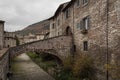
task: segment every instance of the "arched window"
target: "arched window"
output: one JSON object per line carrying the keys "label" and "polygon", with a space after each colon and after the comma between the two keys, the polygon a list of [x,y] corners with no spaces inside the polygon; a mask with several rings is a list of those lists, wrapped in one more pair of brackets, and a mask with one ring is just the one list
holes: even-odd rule
{"label": "arched window", "polygon": [[71,35],[72,35],[71,29],[72,28],[68,27],[66,29],[66,35],[70,36]]}

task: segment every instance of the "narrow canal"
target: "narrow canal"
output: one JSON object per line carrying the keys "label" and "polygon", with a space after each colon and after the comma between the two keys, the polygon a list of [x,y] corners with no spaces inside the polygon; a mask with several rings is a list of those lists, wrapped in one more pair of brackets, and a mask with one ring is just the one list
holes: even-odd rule
{"label": "narrow canal", "polygon": [[22,54],[18,56],[13,60],[12,65],[13,76],[12,76],[11,80],[56,80],[52,77],[42,69],[36,64],[32,61],[28,55],[24,53],[25,54]]}

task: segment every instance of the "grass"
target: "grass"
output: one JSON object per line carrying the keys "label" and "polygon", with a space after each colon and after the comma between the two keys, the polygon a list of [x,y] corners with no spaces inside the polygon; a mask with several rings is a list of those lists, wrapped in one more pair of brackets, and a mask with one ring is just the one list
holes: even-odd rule
{"label": "grass", "polygon": [[11,69],[14,73],[15,72],[19,70],[19,64],[17,64],[16,60],[17,62],[17,58],[16,58],[12,59],[11,63],[12,61],[11,65]]}
{"label": "grass", "polygon": [[[38,65],[44,70],[45,70],[47,73],[49,69],[54,68],[55,68],[56,64],[57,63],[53,60],[46,60],[45,61],[44,56],[41,56],[35,53],[31,52],[27,53],[27,55]],[[52,74],[51,73],[51,75],[52,75]]]}

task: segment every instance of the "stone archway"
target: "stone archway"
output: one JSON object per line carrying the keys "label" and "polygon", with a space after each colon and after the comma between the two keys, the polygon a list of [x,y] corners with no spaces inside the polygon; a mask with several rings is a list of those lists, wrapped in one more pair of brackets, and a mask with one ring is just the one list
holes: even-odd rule
{"label": "stone archway", "polygon": [[65,34],[69,36],[73,35],[72,34],[72,31],[70,27],[68,26],[65,31]]}

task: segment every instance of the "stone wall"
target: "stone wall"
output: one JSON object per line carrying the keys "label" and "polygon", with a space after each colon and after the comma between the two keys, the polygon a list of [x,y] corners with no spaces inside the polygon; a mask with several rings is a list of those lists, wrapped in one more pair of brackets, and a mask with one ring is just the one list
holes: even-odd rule
{"label": "stone wall", "polygon": [[[106,0],[100,0],[92,1],[94,0],[89,0],[89,2],[88,3],[84,5],[84,3],[83,5],[81,2],[79,7],[75,7],[76,2],[75,4],[74,2],[74,23],[75,21],[74,28],[74,40],[76,47],[76,53],[79,54],[83,54],[90,55],[94,59],[96,67],[99,69],[97,73],[98,75],[99,80],[105,80],[106,78],[106,72],[104,71],[105,67],[104,67],[106,63],[106,59],[107,55],[106,57],[107,43],[106,31],[107,25],[106,27],[107,23],[107,19],[106,4]],[[81,25],[80,23],[80,27],[77,27],[77,23],[79,23],[86,17],[89,16],[89,29],[87,29],[87,33],[86,34],[82,33]],[[84,50],[84,42],[87,41],[88,43],[88,50]]]}
{"label": "stone wall", "polygon": [[0,49],[2,49],[4,45],[4,41],[3,43],[4,39],[4,21],[1,21],[0,19]]}
{"label": "stone wall", "polygon": [[108,23],[109,27],[108,29],[109,31],[109,36],[108,34],[109,40],[109,51],[111,55],[111,60],[115,59],[114,60],[114,62],[118,63],[120,66],[120,61],[119,63],[120,59],[120,1],[118,0],[110,0],[109,5],[110,3],[109,12],[109,25]]}
{"label": "stone wall", "polygon": [[[62,26],[58,26],[60,27],[58,29],[62,28],[62,34],[65,34],[66,32],[66,28],[69,27],[70,27],[73,34],[73,41],[76,47],[76,54],[83,54],[90,55],[94,59],[96,67],[99,69],[97,75],[98,73],[98,78],[101,80],[105,80],[106,78],[106,72],[105,65],[108,63],[116,63],[120,65],[119,58],[120,60],[120,54],[119,56],[120,48],[120,11],[120,0],[92,0],[88,0],[88,3],[84,4],[83,4],[82,0],[80,0],[80,4],[81,5],[77,6],[76,5],[77,0],[73,0],[68,4],[68,8],[67,6],[65,10],[64,8],[63,11],[59,11],[59,14],[62,14]],[[79,28],[82,27],[84,26],[80,24],[83,19],[87,17],[89,17],[89,27],[86,34],[83,34],[82,29]],[[66,19],[64,15],[64,14],[67,9],[71,9],[70,10],[70,14],[69,18]],[[88,41],[88,49],[86,52],[84,49],[84,42]],[[56,19],[60,17],[58,16],[54,16]],[[108,1],[108,3],[106,2]],[[78,26],[79,23],[79,27]],[[58,27],[57,25],[56,27]]]}
{"label": "stone wall", "polygon": [[3,55],[0,55],[0,80],[7,80],[7,74],[9,70],[9,50],[7,53],[7,49],[4,49],[0,51],[0,53]]}

